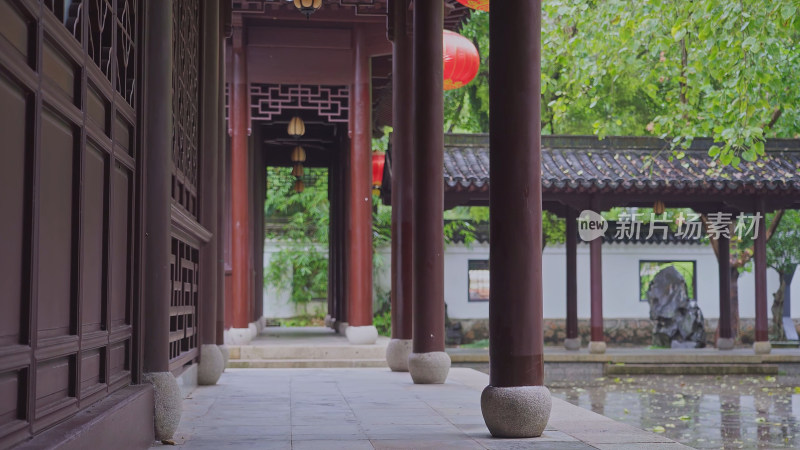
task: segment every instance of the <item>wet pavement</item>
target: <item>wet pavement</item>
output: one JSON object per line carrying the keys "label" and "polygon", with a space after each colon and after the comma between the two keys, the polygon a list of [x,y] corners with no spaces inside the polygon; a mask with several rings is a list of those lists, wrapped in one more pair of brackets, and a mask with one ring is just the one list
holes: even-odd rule
{"label": "wet pavement", "polygon": [[[787,376],[674,376],[648,375],[643,376],[603,377],[590,380],[569,380],[550,383],[548,386],[555,397],[613,419],[648,431],[652,431],[691,447],[736,449],[741,448],[800,448],[800,378]],[[475,364],[474,368],[487,372],[487,365]]]}

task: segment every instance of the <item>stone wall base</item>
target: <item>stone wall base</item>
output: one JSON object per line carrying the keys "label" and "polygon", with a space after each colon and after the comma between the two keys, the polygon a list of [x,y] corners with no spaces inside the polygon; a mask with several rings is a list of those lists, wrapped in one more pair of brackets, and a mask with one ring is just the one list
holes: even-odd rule
{"label": "stone wall base", "polygon": [[[653,323],[648,319],[625,318],[627,319],[604,319],[605,342],[618,347],[631,346],[652,346]],[[451,319],[451,323],[460,323],[462,328],[462,343],[465,344],[488,338],[488,319]],[[564,319],[544,319],[544,339],[545,345],[563,346],[566,335],[566,324]],[[754,343],[754,330],[755,320],[751,318],[740,318],[739,343],[749,346]],[[582,347],[586,347],[590,340],[590,325],[588,319],[579,319],[579,336]],[[708,346],[714,346],[714,337],[717,325],[717,319],[705,319],[706,341]],[[795,325],[800,333],[800,319],[795,319]]]}

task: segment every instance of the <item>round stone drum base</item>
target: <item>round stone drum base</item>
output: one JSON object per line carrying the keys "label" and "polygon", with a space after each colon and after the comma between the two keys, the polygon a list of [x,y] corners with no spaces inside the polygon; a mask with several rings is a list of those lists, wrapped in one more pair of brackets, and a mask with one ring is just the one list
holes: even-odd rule
{"label": "round stone drum base", "polygon": [[446,380],[451,364],[450,356],[445,352],[413,353],[409,355],[408,362],[409,372],[415,384],[443,384]]}
{"label": "round stone drum base", "polygon": [[408,364],[409,356],[412,350],[412,339],[391,339],[386,349],[386,360],[390,369],[395,372],[409,372]]}
{"label": "round stone drum base", "polygon": [[492,436],[502,438],[529,438],[541,436],[548,422],[552,404],[550,392],[545,386],[498,387],[488,386],[483,391],[481,397],[481,408],[484,420]]}

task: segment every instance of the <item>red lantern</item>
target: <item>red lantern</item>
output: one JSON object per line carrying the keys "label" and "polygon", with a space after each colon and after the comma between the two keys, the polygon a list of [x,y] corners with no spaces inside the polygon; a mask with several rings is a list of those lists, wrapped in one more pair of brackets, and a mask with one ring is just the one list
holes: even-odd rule
{"label": "red lantern", "polygon": [[444,90],[450,90],[462,87],[470,82],[477,76],[480,65],[480,57],[477,50],[471,41],[465,37],[449,30],[445,30],[443,38],[444,70]]}
{"label": "red lantern", "polygon": [[460,3],[470,8],[474,9],[489,12],[489,6],[490,0],[456,0]]}
{"label": "red lantern", "polygon": [[382,185],[384,168],[385,164],[385,153],[381,152],[372,152],[372,161],[373,183],[373,189],[379,189]]}

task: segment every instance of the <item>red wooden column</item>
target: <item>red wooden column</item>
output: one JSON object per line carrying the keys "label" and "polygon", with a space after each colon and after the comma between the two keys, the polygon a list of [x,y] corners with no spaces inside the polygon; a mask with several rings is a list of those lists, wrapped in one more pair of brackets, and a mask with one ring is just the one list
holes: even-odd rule
{"label": "red wooden column", "polygon": [[412,97],[414,153],[413,160],[413,268],[413,348],[409,360],[409,371],[414,382],[423,384],[442,383],[446,380],[450,365],[450,358],[444,351],[444,301],[443,216],[444,194],[443,169],[443,0],[431,0],[414,3],[413,18],[413,92]]}
{"label": "red wooden column", "polygon": [[569,350],[578,350],[581,346],[581,341],[578,332],[577,290],[577,213],[573,208],[567,208],[566,217],[566,328],[565,348]]}
{"label": "red wooden column", "polygon": [[144,328],[143,371],[157,377],[161,374],[169,374],[161,378],[168,381],[171,376],[169,369],[170,295],[171,196],[172,100],[172,81],[173,59],[171,43],[173,39],[172,0],[152,4],[147,10],[148,34],[145,51],[148,63],[144,66],[145,86],[144,116],[145,141],[143,147],[146,152],[146,179],[144,184],[145,226],[144,241],[144,283],[143,308]]}
{"label": "red wooden column", "polygon": [[756,213],[760,218],[757,224],[757,236],[754,242],[754,261],[755,291],[755,310],[756,314],[754,351],[758,354],[766,354],[771,352],[771,346],[768,336],[767,276],[766,231],[766,210],[763,198],[759,198],[756,203]]}
{"label": "red wooden column", "polygon": [[[216,342],[222,351],[227,365],[227,350],[224,346],[225,316],[226,305],[225,290],[225,250],[227,238],[226,227],[226,210],[227,206],[226,195],[226,176],[227,172],[226,161],[227,123],[225,119],[226,95],[224,87],[226,82],[225,59],[226,46],[224,36],[219,42],[219,57],[221,63],[218,68],[220,84],[218,91],[218,113],[221,120],[217,123],[218,131],[218,144],[217,161],[218,169],[217,192],[218,205],[217,228],[219,236],[217,240],[218,245],[217,264],[215,275],[217,279],[217,292],[218,298],[216,320]],[[221,10],[226,7],[222,5]]]}
{"label": "red wooden column", "polygon": [[246,50],[244,43],[244,29],[239,25],[233,29],[232,64],[232,79],[230,118],[232,131],[231,148],[231,229],[232,291],[232,325],[231,336],[232,342],[249,341],[249,332],[245,334],[251,319],[250,278],[249,210],[250,204],[249,199],[248,138],[248,117],[249,99],[247,75]]}
{"label": "red wooden column", "polygon": [[412,228],[413,182],[412,107],[411,103],[412,89],[412,43],[408,20],[409,8],[409,0],[393,0],[391,7],[394,34],[393,39],[393,137],[391,168],[392,172],[392,304],[392,339],[387,347],[387,362],[393,371],[408,371],[408,357],[410,353],[413,335],[412,323]]}
{"label": "red wooden column", "polygon": [[536,437],[541,435],[548,421],[551,407],[550,392],[544,387],[543,336],[541,150],[540,119],[541,65],[541,0],[521,0],[516,2],[493,2],[490,17],[490,41],[492,49],[490,88],[490,273],[491,285],[489,309],[490,333],[490,385],[484,389],[481,399],[482,414],[489,430],[494,437]]}
{"label": "red wooden column", "polygon": [[216,330],[218,294],[218,253],[220,240],[218,226],[218,183],[219,123],[221,119],[218,106],[219,97],[218,92],[221,86],[219,75],[220,62],[219,58],[220,40],[219,1],[206,2],[203,14],[202,75],[201,107],[200,178],[200,222],[212,233],[212,239],[201,248],[200,267],[201,283],[205,284],[200,291],[201,298],[199,311],[201,344],[198,377],[198,385],[214,385],[221,375],[225,364],[223,355],[216,343]]}
{"label": "red wooden column", "polygon": [[717,348],[720,350],[731,350],[734,346],[734,341],[732,331],[731,300],[730,239],[722,234],[718,240],[719,289],[720,303],[719,307],[720,315],[718,323],[718,331]]}
{"label": "red wooden column", "polygon": [[351,136],[348,193],[349,214],[346,219],[347,223],[348,260],[346,265],[348,301],[348,326],[345,332],[351,344],[373,344],[377,339],[377,331],[373,324],[372,301],[372,251],[371,138],[371,60],[367,51],[366,37],[363,29],[357,25],[353,32],[354,62],[355,79],[352,87],[351,100],[350,132]]}
{"label": "red wooden column", "polygon": [[[606,347],[603,324],[602,272],[602,238],[598,237],[590,242],[590,290],[591,314],[590,321],[591,337],[588,350],[592,353],[605,353]],[[600,210],[597,200],[593,199],[591,203],[592,209],[599,214]]]}

